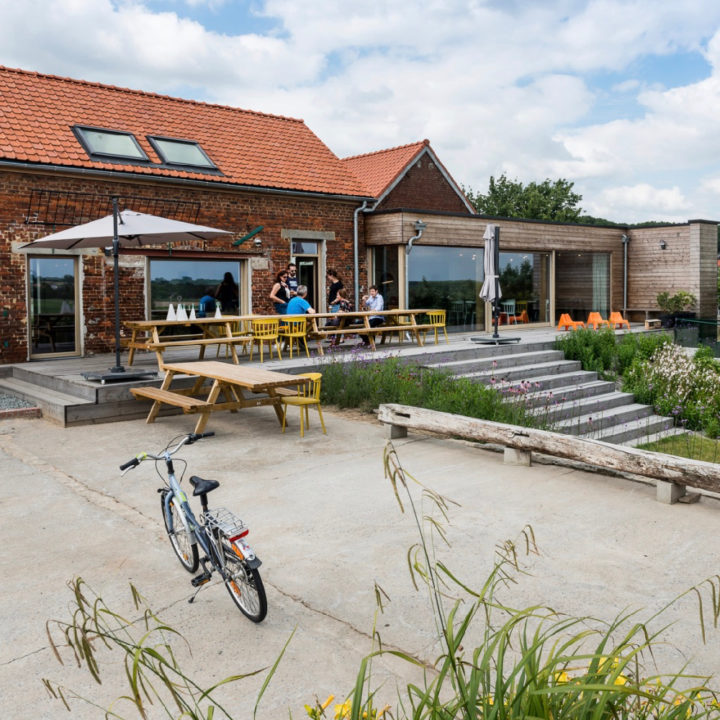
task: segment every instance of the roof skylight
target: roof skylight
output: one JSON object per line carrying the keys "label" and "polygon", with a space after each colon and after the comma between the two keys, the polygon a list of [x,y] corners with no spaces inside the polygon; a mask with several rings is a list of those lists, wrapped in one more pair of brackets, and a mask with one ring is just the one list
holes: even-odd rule
{"label": "roof skylight", "polygon": [[149,158],[141,147],[133,134],[125,132],[92,127],[74,126],[73,130],[82,145],[91,158],[96,159],[100,158],[149,162]]}
{"label": "roof skylight", "polygon": [[177,165],[213,169],[217,169],[216,166],[200,146],[197,142],[186,140],[172,138],[152,136],[148,136],[148,139],[164,163],[171,165]]}

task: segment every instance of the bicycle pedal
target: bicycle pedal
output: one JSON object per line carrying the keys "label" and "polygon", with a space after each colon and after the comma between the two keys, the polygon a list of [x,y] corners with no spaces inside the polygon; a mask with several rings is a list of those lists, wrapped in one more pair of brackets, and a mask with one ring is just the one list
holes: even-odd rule
{"label": "bicycle pedal", "polygon": [[191,580],[192,587],[198,587],[210,581],[211,575],[208,571],[197,576]]}

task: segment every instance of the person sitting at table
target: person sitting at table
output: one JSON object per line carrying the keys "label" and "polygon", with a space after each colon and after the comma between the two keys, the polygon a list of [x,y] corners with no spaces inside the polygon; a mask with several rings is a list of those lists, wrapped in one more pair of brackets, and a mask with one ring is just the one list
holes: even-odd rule
{"label": "person sitting at table", "polygon": [[[383,297],[378,291],[377,286],[373,285],[369,287],[369,295],[362,296],[362,306],[367,309],[373,311],[384,311],[384,301]],[[369,326],[374,327],[384,324],[385,320],[383,316],[377,315],[371,315],[369,319]],[[370,344],[368,335],[360,335],[364,347]]]}
{"label": "person sitting at table", "polygon": [[286,314],[288,303],[290,300],[290,291],[287,284],[288,276],[287,269],[277,273],[275,283],[272,288],[269,297],[273,302],[274,307],[276,314],[282,315]]}
{"label": "person sitting at table", "polygon": [[204,296],[200,298],[198,306],[198,312],[197,316],[201,318],[213,316],[217,307],[213,288],[211,287],[205,290]]}
{"label": "person sitting at table", "polygon": [[[345,296],[346,290],[343,288],[339,288],[336,293],[333,312],[342,313],[348,312],[352,309],[349,301]],[[340,322],[339,314],[334,317],[329,319],[326,323],[326,327],[331,327],[338,326]],[[330,346],[335,346],[341,343],[343,339],[342,336],[337,335],[330,336]]]}
{"label": "person sitting at table", "polygon": [[313,314],[316,312],[314,308],[312,308],[306,298],[308,290],[305,285],[298,285],[296,293],[298,293],[292,298],[291,298],[286,307],[286,315],[292,315]]}

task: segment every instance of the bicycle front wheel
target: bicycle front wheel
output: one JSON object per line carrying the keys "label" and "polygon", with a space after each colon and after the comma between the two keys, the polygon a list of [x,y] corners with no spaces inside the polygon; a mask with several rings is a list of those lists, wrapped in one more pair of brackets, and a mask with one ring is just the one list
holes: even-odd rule
{"label": "bicycle front wheel", "polygon": [[249,567],[246,562],[234,549],[228,538],[222,534],[221,542],[225,563],[225,584],[233,601],[243,614],[254,622],[259,623],[267,616],[267,601],[263,583],[258,570]]}
{"label": "bicycle front wheel", "polygon": [[172,547],[182,566],[190,573],[195,572],[199,566],[199,555],[197,545],[193,540],[191,533],[187,530],[180,512],[174,503],[170,501],[170,515],[172,523],[172,530],[169,524],[165,509],[165,505],[167,492],[161,493],[161,506],[164,524]]}

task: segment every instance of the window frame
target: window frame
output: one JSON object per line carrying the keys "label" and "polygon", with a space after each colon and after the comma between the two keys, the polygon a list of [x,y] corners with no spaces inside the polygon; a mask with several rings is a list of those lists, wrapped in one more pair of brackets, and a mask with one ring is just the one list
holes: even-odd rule
{"label": "window frame", "polygon": [[[160,159],[163,165],[173,167],[190,168],[194,170],[209,171],[213,171],[220,172],[218,167],[202,147],[199,142],[182,138],[158,135],[146,135],[147,139]],[[206,160],[208,164],[195,164],[175,161],[168,159],[161,146],[157,141],[165,141],[173,143],[182,144],[195,147]]]}
{"label": "window frame", "polygon": [[[96,160],[107,160],[126,163],[147,164],[152,163],[146,152],[142,148],[134,134],[130,132],[99,127],[82,125],[77,124],[72,126],[72,130],[81,145],[91,159]],[[93,149],[91,142],[85,135],[85,131],[97,132],[117,136],[129,137],[140,154],[140,156],[111,153],[104,152]]]}

